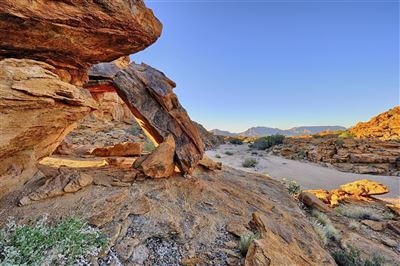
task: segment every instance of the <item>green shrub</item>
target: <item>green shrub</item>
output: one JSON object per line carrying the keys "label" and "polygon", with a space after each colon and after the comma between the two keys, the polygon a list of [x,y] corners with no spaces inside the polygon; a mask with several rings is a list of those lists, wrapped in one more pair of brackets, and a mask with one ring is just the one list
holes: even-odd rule
{"label": "green shrub", "polygon": [[86,256],[94,256],[98,254],[101,248],[105,246],[107,242],[105,237],[101,235],[98,229],[92,228],[82,221],[74,218],[63,220],[52,226],[44,218],[31,225],[17,225],[12,219],[0,232],[0,265],[73,265],[79,262],[83,263]]}
{"label": "green shrub", "polygon": [[286,186],[289,194],[292,195],[297,195],[301,193],[301,186],[296,182],[298,181],[292,180],[289,181],[285,178],[283,178],[281,182]]}
{"label": "green shrub", "polygon": [[152,142],[145,142],[143,148],[145,152],[150,152],[154,151],[156,147],[155,146]]}
{"label": "green shrub", "polygon": [[247,158],[247,160],[246,158],[244,162],[243,160],[242,166],[246,168],[250,168],[255,167],[258,163],[258,161],[256,159],[252,158]]}
{"label": "green shrub", "polygon": [[248,250],[250,246],[253,241],[260,238],[260,234],[259,233],[255,233],[255,234],[251,232],[250,234],[241,236],[240,238],[239,245],[239,249],[242,255],[245,256],[246,256]]}
{"label": "green shrub", "polygon": [[355,136],[350,133],[346,131],[343,132],[338,135],[340,139],[341,138],[355,138],[353,137]]}
{"label": "green shrub", "polygon": [[220,158],[222,157],[218,154],[216,154],[215,157],[219,159]]}
{"label": "green shrub", "polygon": [[367,259],[363,260],[360,256],[360,251],[355,248],[350,246],[348,249],[337,251],[333,253],[332,254],[333,257],[336,263],[340,266],[379,266],[384,265],[385,262],[384,258],[376,254],[374,255],[373,256],[371,260]]}
{"label": "green shrub", "polygon": [[234,153],[230,151],[225,151],[227,152],[223,153],[229,156],[232,156]]}
{"label": "green shrub", "polygon": [[230,139],[229,141],[231,144],[238,145],[242,145],[243,143],[243,141],[239,139],[233,138],[234,139]]}
{"label": "green shrub", "polygon": [[383,220],[392,219],[395,217],[392,213],[388,212],[379,212],[371,208],[358,206],[348,205],[342,205],[336,208],[335,207],[335,211],[340,214],[347,217],[357,219],[365,219],[379,221]]}
{"label": "green shrub", "polygon": [[275,145],[282,144],[285,137],[286,136],[280,135],[272,135],[270,136],[262,137],[255,140],[251,147],[252,148],[260,150],[264,150],[269,148]]}

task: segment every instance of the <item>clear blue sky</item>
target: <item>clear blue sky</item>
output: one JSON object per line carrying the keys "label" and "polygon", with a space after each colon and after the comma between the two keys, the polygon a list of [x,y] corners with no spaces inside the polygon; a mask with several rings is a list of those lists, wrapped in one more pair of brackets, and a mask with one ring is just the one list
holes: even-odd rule
{"label": "clear blue sky", "polygon": [[145,1],[164,25],[162,37],[148,49],[130,57],[137,63],[144,62],[160,70],[177,83],[176,94],[193,119],[210,129],[216,128],[238,132],[253,126],[267,126],[283,128],[305,125],[337,125],[350,126],[361,120],[365,120],[399,104],[399,2],[393,1],[268,1],[161,1]]}

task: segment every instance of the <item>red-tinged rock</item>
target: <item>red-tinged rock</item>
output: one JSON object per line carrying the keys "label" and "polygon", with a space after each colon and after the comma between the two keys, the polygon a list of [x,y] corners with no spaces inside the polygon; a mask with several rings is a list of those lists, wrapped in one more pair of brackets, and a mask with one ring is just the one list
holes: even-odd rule
{"label": "red-tinged rock", "polygon": [[0,58],[12,57],[33,59],[46,62],[56,67],[53,71],[58,74],[63,81],[78,85],[82,85],[87,79],[87,69],[90,65],[102,62],[109,62],[122,56],[132,54],[144,49],[156,41],[161,34],[162,26],[150,9],[147,9],[142,0],[116,0],[94,1],[64,0],[37,0],[33,2],[24,0],[1,0],[0,8]]}

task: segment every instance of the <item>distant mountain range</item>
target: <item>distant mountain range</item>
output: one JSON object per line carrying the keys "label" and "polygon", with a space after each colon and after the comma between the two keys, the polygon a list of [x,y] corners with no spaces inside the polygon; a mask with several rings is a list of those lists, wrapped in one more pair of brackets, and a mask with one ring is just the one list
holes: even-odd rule
{"label": "distant mountain range", "polygon": [[346,130],[346,128],[342,126],[307,126],[295,127],[285,130],[277,128],[263,127],[259,126],[257,127],[253,127],[243,132],[238,133],[234,133],[227,131],[216,129],[210,131],[216,135],[231,136],[259,137],[278,134],[286,136],[294,136],[314,134],[324,131]]}

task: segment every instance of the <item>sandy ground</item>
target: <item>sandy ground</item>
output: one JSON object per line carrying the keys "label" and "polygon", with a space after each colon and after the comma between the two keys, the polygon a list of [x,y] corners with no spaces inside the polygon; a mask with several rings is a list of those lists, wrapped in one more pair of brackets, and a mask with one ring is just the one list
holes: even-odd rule
{"label": "sandy ground", "polygon": [[[400,177],[394,176],[382,176],[363,174],[346,173],[327,167],[312,163],[291,160],[268,154],[264,151],[250,150],[247,144],[240,145],[224,144],[219,147],[215,150],[210,150],[206,152],[209,157],[216,161],[220,161],[225,165],[246,171],[262,174],[266,174],[275,179],[281,180],[285,178],[289,180],[295,180],[304,189],[331,189],[338,188],[340,185],[361,179],[367,179],[379,182],[384,184],[389,187],[390,192],[379,197],[385,198],[400,199]],[[242,162],[247,158],[254,158],[258,161],[258,165],[254,168],[246,168],[242,167]],[[233,152],[233,155],[225,155],[227,151]],[[222,158],[215,158],[217,154]],[[252,154],[252,152],[257,152],[257,154]]]}

